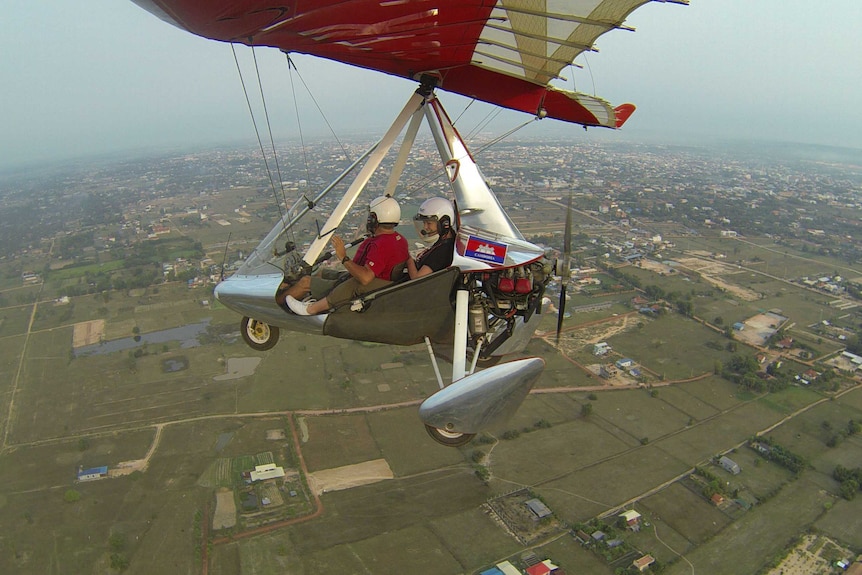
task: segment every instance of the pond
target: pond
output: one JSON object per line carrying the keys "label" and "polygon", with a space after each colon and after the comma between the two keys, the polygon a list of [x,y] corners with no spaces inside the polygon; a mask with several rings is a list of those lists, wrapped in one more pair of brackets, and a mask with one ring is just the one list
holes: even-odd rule
{"label": "pond", "polygon": [[199,337],[207,332],[211,319],[210,317],[200,322],[170,329],[153,332],[137,336],[107,341],[72,349],[74,357],[78,357],[111,353],[128,350],[148,344],[159,344],[174,341],[181,341],[180,347],[185,349],[200,346],[201,344]]}

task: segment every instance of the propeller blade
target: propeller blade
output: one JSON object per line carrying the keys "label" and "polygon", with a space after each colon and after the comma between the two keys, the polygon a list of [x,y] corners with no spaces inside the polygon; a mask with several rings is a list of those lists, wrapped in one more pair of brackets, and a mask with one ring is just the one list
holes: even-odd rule
{"label": "propeller blade", "polygon": [[566,285],[564,282],[561,286],[560,295],[560,302],[558,308],[558,314],[556,336],[556,345],[559,345],[560,338],[562,325],[565,311],[566,295]]}
{"label": "propeller blade", "polygon": [[556,337],[556,344],[559,345],[560,337],[565,310],[566,295],[566,291],[570,276],[571,247],[572,231],[572,194],[570,193],[568,200],[564,232],[563,247],[563,262],[560,271],[560,279],[561,283],[560,296],[560,302],[558,306],[558,315]]}

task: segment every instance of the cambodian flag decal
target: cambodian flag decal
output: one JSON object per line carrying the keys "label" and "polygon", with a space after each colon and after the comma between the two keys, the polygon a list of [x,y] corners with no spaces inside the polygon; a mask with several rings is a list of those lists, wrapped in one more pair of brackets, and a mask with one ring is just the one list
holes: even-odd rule
{"label": "cambodian flag decal", "polygon": [[480,260],[491,262],[498,264],[504,264],[508,245],[477,237],[471,235],[468,239],[465,252],[465,256]]}

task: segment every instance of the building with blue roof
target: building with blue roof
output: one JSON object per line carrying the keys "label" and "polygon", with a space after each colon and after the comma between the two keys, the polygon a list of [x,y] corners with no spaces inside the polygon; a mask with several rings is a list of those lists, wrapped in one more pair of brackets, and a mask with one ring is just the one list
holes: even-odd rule
{"label": "building with blue roof", "polygon": [[108,477],[108,467],[104,466],[86,469],[79,469],[77,476],[77,481],[81,482],[86,481],[90,481]]}

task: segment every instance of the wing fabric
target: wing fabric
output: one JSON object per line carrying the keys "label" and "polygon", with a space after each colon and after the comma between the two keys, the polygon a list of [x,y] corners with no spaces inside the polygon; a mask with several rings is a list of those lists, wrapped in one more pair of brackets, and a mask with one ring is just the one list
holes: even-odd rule
{"label": "wing fabric", "polygon": [[[632,112],[632,105],[616,109],[598,97],[559,89],[551,85],[581,52],[594,50],[595,39],[612,29],[626,29],[623,22],[632,11],[652,0],[285,0],[132,0],[147,10],[184,30],[215,40],[276,47],[284,51],[309,54],[402,77],[417,78],[425,72],[438,75],[442,89],[516,110],[590,126],[619,127]],[[670,0],[685,4],[688,0]]]}

